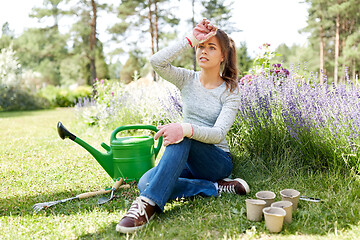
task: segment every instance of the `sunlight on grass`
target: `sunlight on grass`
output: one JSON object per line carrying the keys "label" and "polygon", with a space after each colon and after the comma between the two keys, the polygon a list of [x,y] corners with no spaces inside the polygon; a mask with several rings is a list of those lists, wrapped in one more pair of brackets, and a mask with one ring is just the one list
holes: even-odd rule
{"label": "sunlight on grass", "polygon": [[[89,144],[100,149],[100,143],[108,140],[111,132],[106,132],[85,128],[77,123],[72,109],[55,109],[57,110],[15,113],[0,113],[0,130],[2,134],[0,141],[0,239],[113,239],[117,238],[130,239],[340,239],[355,239],[360,233],[359,223],[360,213],[359,197],[360,191],[359,176],[350,173],[344,174],[333,172],[292,169],[290,162],[294,157],[290,152],[281,159],[272,159],[273,165],[266,163],[265,159],[250,157],[235,151],[235,174],[247,180],[251,188],[251,193],[247,196],[237,196],[226,194],[219,198],[205,198],[197,197],[188,200],[171,202],[166,206],[165,213],[157,215],[152,222],[142,230],[132,235],[120,235],[115,230],[116,225],[139,192],[134,184],[130,189],[117,191],[113,201],[100,206],[97,203],[98,197],[82,200],[75,200],[53,206],[36,214],[31,210],[34,203],[70,198],[84,192],[106,188],[112,186],[112,180],[91,155],[72,141],[59,139],[56,129],[56,124],[60,120],[70,129],[82,136]],[[255,198],[256,191],[271,190],[277,194],[276,200],[280,200],[279,191],[285,188],[295,188],[305,195],[324,199],[322,203],[300,202],[298,211],[294,214],[292,223],[285,226],[281,234],[269,234],[263,222],[251,222],[246,219],[245,198]],[[289,165],[277,164],[281,160]]]}

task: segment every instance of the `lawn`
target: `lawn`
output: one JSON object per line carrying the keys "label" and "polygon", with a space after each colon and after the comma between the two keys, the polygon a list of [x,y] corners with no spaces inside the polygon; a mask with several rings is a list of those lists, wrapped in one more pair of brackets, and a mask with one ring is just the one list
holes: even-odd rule
{"label": "lawn", "polygon": [[[156,239],[334,239],[356,239],[360,234],[359,220],[360,216],[360,177],[352,173],[340,173],[335,170],[330,172],[295,169],[288,169],[288,166],[276,165],[269,167],[262,158],[248,159],[240,154],[235,156],[235,175],[248,180],[252,192],[247,196],[237,196],[224,194],[219,198],[205,198],[197,197],[193,199],[172,202],[167,205],[164,214],[159,214],[142,230],[132,235],[121,235],[114,230],[116,225],[137,195],[137,187],[117,191],[114,200],[101,206],[97,205],[98,197],[82,200],[75,200],[57,205],[36,214],[32,209],[33,204],[40,202],[51,201],[75,196],[81,193],[110,187],[113,183],[111,179],[89,153],[72,141],[59,139],[55,126],[59,120],[72,132],[101,151],[100,143],[109,141],[111,131],[103,131],[85,128],[77,123],[72,108],[41,111],[0,113],[0,239]],[[279,191],[285,188],[295,188],[303,195],[324,199],[319,203],[300,201],[298,209],[293,216],[293,222],[285,226],[280,234],[271,234],[267,231],[263,222],[251,222],[246,219],[245,198],[255,198],[256,191],[265,190],[274,191],[277,195],[276,199],[280,200]]]}

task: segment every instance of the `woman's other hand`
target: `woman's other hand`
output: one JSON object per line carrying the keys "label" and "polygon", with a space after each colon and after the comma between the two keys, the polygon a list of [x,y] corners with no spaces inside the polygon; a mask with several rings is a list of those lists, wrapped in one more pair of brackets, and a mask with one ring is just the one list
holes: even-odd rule
{"label": "woman's other hand", "polygon": [[171,123],[169,124],[163,125],[156,127],[160,130],[155,134],[154,139],[156,140],[161,136],[163,136],[163,145],[166,146],[171,145],[169,144],[174,144],[178,143],[182,141],[184,137],[191,137],[192,135],[192,128],[191,124],[187,123],[181,123],[183,124],[177,123]]}

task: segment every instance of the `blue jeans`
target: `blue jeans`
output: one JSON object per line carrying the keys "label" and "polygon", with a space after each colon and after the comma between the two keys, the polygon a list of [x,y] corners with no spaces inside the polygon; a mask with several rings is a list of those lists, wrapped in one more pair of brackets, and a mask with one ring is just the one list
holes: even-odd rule
{"label": "blue jeans", "polygon": [[213,183],[219,180],[225,178],[231,174],[232,170],[232,162],[230,154],[212,144],[208,144],[184,137],[183,141],[177,144],[168,145],[165,150],[163,155],[157,166],[146,172],[139,180],[138,187],[140,191],[140,195],[148,198],[155,202],[159,208],[163,211],[165,205],[168,200],[184,197],[189,197],[197,195],[206,196],[218,196],[218,191]]}

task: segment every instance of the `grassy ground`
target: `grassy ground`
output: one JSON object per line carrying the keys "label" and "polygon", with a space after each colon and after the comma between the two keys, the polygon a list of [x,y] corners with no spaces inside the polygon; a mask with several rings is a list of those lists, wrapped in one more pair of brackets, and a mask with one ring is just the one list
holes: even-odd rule
{"label": "grassy ground", "polygon": [[[273,168],[265,167],[263,159],[248,159],[238,155],[235,173],[248,181],[252,190],[249,196],[224,195],[219,198],[196,198],[188,200],[169,203],[164,214],[157,215],[151,223],[142,230],[132,235],[120,235],[115,230],[116,225],[126,211],[137,194],[135,186],[127,190],[118,191],[113,201],[101,206],[97,205],[98,197],[85,200],[76,200],[51,207],[36,214],[32,210],[32,205],[39,202],[50,201],[71,197],[84,192],[106,188],[112,185],[112,180],[94,159],[82,148],[70,140],[61,140],[56,133],[56,125],[59,120],[72,132],[100,150],[100,142],[109,142],[110,132],[101,133],[79,127],[75,122],[71,109],[56,109],[58,110],[28,112],[0,113],[0,239],[112,239],[116,238],[131,239],[301,239],[356,239],[360,234],[359,220],[360,216],[360,181],[357,175],[349,174],[315,172],[292,169],[279,165]],[[298,210],[294,214],[292,223],[285,226],[280,234],[269,234],[262,222],[253,223],[246,219],[245,198],[254,198],[257,191],[264,190],[273,190],[277,195],[277,200],[280,200],[279,191],[285,188],[295,188],[305,195],[324,199],[322,203],[300,202]]]}

